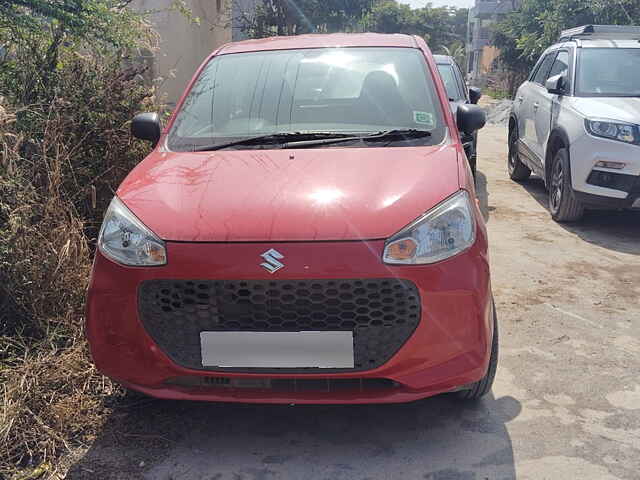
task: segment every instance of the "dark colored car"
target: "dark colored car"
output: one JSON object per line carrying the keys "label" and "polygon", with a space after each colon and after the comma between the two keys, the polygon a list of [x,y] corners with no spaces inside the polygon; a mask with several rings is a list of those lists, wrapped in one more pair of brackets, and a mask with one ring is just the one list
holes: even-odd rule
{"label": "dark colored car", "polygon": [[[434,55],[435,60],[440,74],[445,85],[449,101],[455,118],[459,106],[465,104],[477,104],[481,96],[481,90],[476,87],[467,87],[461,69],[452,57],[443,55]],[[476,174],[477,158],[477,131],[470,135],[461,133],[464,148],[473,174],[475,179]]]}

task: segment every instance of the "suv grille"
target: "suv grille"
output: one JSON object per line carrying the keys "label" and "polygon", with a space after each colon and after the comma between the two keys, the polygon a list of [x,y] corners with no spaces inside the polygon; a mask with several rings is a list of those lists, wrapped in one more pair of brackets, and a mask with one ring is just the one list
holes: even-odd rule
{"label": "suv grille", "polygon": [[[366,370],[379,367],[391,358],[411,336],[420,321],[420,298],[416,287],[411,281],[398,279],[350,279],[346,280],[242,281],[156,280],[142,282],[139,291],[139,312],[144,327],[161,349],[175,362],[185,367],[204,370],[320,372]],[[285,332],[298,331],[354,331],[355,369],[235,369],[202,367],[199,334],[203,331]]]}

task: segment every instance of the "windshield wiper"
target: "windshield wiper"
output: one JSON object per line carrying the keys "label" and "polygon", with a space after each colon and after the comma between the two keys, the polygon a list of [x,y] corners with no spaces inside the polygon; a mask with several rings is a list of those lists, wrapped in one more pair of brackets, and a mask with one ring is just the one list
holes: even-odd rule
{"label": "windshield wiper", "polygon": [[194,147],[193,151],[197,152],[208,151],[214,151],[236,146],[248,145],[285,144],[290,141],[303,139],[309,141],[316,141],[319,139],[340,139],[351,136],[351,134],[335,132],[283,132],[281,133],[270,134],[244,138],[228,142]]}
{"label": "windshield wiper", "polygon": [[356,136],[345,136],[341,138],[331,138],[290,142],[284,144],[282,148],[284,149],[301,148],[317,146],[352,141],[363,141],[367,142],[388,140],[394,138],[400,138],[403,140],[410,138],[417,138],[428,137],[432,135],[431,131],[414,129],[395,129],[382,131],[371,134]]}

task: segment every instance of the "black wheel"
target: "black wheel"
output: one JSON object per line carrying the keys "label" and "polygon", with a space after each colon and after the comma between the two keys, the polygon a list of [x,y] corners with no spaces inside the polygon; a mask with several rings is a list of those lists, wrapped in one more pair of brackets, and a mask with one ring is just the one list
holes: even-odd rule
{"label": "black wheel", "polygon": [[494,382],[497,367],[499,352],[499,344],[498,325],[495,304],[493,306],[493,316],[494,328],[491,353],[488,370],[485,376],[477,382],[469,389],[456,392],[459,399],[467,401],[474,401],[478,400],[490,392]]}
{"label": "black wheel", "polygon": [[515,181],[525,181],[531,176],[531,170],[524,164],[520,160],[517,145],[517,141],[518,137],[516,128],[514,127],[509,133],[508,156],[508,170],[510,178]]}
{"label": "black wheel", "polygon": [[584,207],[575,197],[571,184],[570,177],[570,168],[568,151],[563,147],[556,152],[551,168],[551,172],[549,184],[549,206],[552,218],[558,222],[572,222],[580,220],[584,213]]}

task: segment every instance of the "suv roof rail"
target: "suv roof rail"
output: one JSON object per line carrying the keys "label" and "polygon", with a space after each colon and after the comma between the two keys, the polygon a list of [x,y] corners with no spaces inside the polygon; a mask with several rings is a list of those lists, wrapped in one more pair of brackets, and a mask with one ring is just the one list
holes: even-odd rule
{"label": "suv roof rail", "polygon": [[640,39],[640,26],[601,25],[584,25],[582,26],[562,31],[558,41],[567,41],[576,38],[599,38],[608,39],[613,38],[624,39],[622,38],[631,39],[636,38]]}

